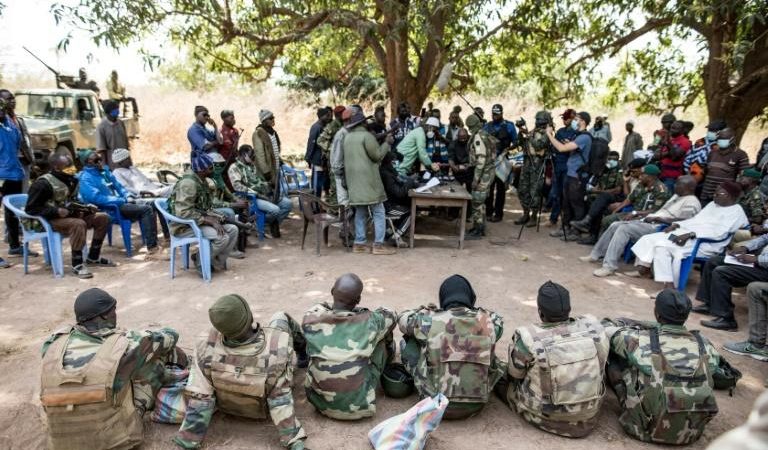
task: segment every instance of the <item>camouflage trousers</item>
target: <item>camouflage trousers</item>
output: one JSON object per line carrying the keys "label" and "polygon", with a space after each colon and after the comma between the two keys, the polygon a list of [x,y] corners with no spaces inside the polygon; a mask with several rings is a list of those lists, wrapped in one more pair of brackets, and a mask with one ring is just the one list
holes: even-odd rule
{"label": "camouflage trousers", "polygon": [[544,183],[544,178],[542,175],[542,169],[546,161],[542,156],[530,156],[525,159],[522,169],[519,182],[518,193],[519,199],[522,206],[525,210],[538,210],[541,200],[541,194]]}
{"label": "camouflage trousers", "polygon": [[471,212],[470,221],[473,228],[482,228],[485,223],[485,201],[488,195],[493,175],[495,175],[490,170],[488,176],[483,176],[478,184],[471,194]]}
{"label": "camouflage trousers", "polygon": [[133,380],[133,397],[134,405],[141,415],[154,409],[156,396],[158,391],[167,384],[176,384],[176,379],[166,380],[166,366],[177,366],[181,368],[188,368],[190,356],[178,347],[174,347],[174,349],[167,355],[156,360],[147,371],[143,377]]}

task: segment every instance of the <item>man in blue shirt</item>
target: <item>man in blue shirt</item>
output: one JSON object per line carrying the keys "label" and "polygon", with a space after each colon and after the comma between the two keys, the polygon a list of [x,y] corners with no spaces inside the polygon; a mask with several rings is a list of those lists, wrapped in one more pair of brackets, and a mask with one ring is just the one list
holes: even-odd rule
{"label": "man in blue shirt", "polygon": [[[80,151],[79,156],[83,166],[78,187],[80,197],[85,203],[89,203],[101,208],[112,205],[118,207],[121,217],[133,221],[140,221],[146,243],[148,256],[153,255],[159,251],[157,236],[157,228],[155,211],[151,205],[131,203],[133,198],[104,165],[100,155],[90,150]],[[102,258],[102,261],[86,261],[90,265],[110,265],[109,261]]]}
{"label": "man in blue shirt", "polygon": [[[570,222],[582,219],[586,213],[585,194],[586,180],[589,175],[586,170],[588,164],[592,141],[591,135],[586,131],[591,119],[589,112],[579,112],[571,122],[571,128],[576,131],[576,136],[571,142],[561,143],[556,137],[552,127],[547,127],[547,135],[550,141],[557,151],[569,155],[566,164],[566,179],[563,192],[563,227],[566,231],[566,240],[575,240],[579,238],[579,233],[570,228]],[[550,234],[554,237],[563,237],[563,230],[558,230]]]}
{"label": "man in blue shirt", "polygon": [[[19,150],[21,143],[21,135],[19,130],[7,115],[7,101],[0,97],[0,197],[9,195],[22,193],[25,174],[19,158]],[[4,219],[8,232],[8,241],[10,248],[9,255],[22,255],[22,250],[19,237],[19,222],[18,217],[5,207]],[[0,257],[0,268],[10,268],[11,264]]]}
{"label": "man in blue shirt", "polygon": [[[517,141],[517,132],[515,126],[512,122],[506,121],[503,117],[503,108],[499,103],[492,106],[492,121],[483,126],[485,131],[496,138],[498,142],[495,154],[497,158]],[[507,180],[501,180],[498,176],[494,176],[486,201],[486,218],[492,222],[497,222],[501,221],[503,217],[507,185]]]}
{"label": "man in blue shirt", "polygon": [[305,155],[304,159],[312,169],[312,188],[315,196],[321,197],[326,180],[326,174],[328,165],[328,161],[324,158],[322,148],[316,143],[324,128],[333,120],[333,110],[329,107],[324,107],[317,110],[317,114],[318,120],[311,126],[308,138]]}
{"label": "man in blue shirt", "polygon": [[[569,153],[554,152],[553,157],[553,173],[550,191],[548,201],[551,211],[549,221],[550,226],[556,225],[561,211],[563,194],[567,170],[566,163],[568,159]],[[571,123],[576,114],[576,110],[568,108],[561,116],[564,126],[557,130],[555,137],[559,142],[564,143],[572,141],[575,137],[577,132],[571,128]]]}
{"label": "man in blue shirt", "polygon": [[[208,152],[215,151],[218,146],[223,144],[223,138],[214,121],[210,117],[208,109],[203,106],[196,106],[194,110],[195,117],[195,121],[188,130],[187,137],[190,143],[192,153]],[[206,128],[206,124],[212,125],[213,130]]]}

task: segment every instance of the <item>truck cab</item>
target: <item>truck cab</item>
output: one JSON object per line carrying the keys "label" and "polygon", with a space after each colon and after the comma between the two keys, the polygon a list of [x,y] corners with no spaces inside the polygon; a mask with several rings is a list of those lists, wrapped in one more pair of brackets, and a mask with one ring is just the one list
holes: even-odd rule
{"label": "truck cab", "polygon": [[[78,89],[30,89],[16,91],[14,95],[16,99],[16,113],[24,118],[30,135],[31,145],[35,160],[35,164],[42,168],[47,167],[50,153],[68,153],[77,164],[76,151],[79,149],[96,147],[96,127],[104,117],[102,106],[94,91]],[[120,117],[125,122],[128,138],[136,138],[138,134],[138,118],[134,113],[129,117]]]}

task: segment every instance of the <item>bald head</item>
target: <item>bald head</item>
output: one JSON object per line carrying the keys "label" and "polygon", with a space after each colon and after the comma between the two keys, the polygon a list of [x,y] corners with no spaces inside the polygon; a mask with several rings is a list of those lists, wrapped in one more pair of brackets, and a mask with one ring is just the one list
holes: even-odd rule
{"label": "bald head", "polygon": [[679,196],[685,196],[694,194],[697,186],[697,181],[693,176],[689,175],[685,175],[678,178],[675,184],[675,193]]}
{"label": "bald head", "polygon": [[342,307],[348,309],[354,308],[360,301],[361,295],[363,288],[363,284],[360,278],[356,274],[348,273],[338,277],[331,291],[334,302],[334,307]]}

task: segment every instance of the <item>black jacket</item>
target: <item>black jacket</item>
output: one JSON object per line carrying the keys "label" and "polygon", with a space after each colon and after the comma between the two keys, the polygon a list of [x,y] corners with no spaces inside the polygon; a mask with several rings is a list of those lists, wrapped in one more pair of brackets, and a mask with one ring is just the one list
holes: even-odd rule
{"label": "black jacket", "polygon": [[387,197],[386,203],[391,203],[400,205],[410,207],[411,201],[408,195],[408,191],[416,186],[414,180],[403,181],[395,170],[391,163],[390,157],[386,157],[379,168],[382,182],[384,186]]}

